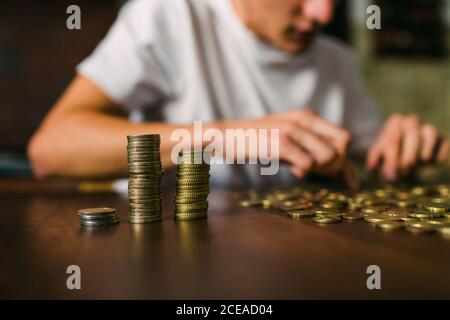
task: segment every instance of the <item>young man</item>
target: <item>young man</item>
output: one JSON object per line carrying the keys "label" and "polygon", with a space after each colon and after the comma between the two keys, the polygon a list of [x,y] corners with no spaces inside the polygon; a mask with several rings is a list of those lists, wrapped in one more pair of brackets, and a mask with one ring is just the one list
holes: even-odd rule
{"label": "young man", "polygon": [[[204,129],[215,128],[222,130],[229,128],[280,129],[280,157],[296,177],[303,177],[312,171],[327,175],[350,174],[348,152],[367,152],[367,169],[372,170],[379,168],[386,180],[393,181],[419,163],[445,161],[449,152],[449,144],[431,124],[421,123],[417,116],[391,115],[383,128],[376,108],[365,92],[351,51],[342,44],[319,35],[320,28],[333,18],[334,0],[135,0],[125,5],[111,30],[92,55],[79,65],[75,79],[47,117],[31,141],[29,152],[36,175],[102,176],[126,173],[126,134],[160,133],[162,138],[161,151],[164,167],[171,167],[170,153],[175,143],[169,138],[174,129],[183,128],[193,131],[193,120],[205,120]],[[130,121],[110,113],[120,107],[130,113]],[[222,170],[231,170],[230,165],[218,171],[231,180],[237,179]]]}

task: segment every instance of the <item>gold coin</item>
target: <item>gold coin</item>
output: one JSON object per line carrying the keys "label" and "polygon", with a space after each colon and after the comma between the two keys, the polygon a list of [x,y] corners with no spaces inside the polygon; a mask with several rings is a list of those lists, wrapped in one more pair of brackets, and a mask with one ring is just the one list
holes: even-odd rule
{"label": "gold coin", "polygon": [[429,203],[424,205],[424,209],[431,212],[436,213],[443,213],[448,212],[449,206],[446,204],[439,204],[433,203]]}
{"label": "gold coin", "polygon": [[406,230],[412,233],[418,234],[431,233],[436,231],[436,229],[432,227],[427,223],[421,222],[414,222],[407,224],[406,229]]}
{"label": "gold coin", "polygon": [[388,190],[382,189],[376,189],[374,193],[375,193],[376,196],[381,198],[383,197],[387,197],[390,192]]}
{"label": "gold coin", "polygon": [[426,219],[439,218],[443,216],[441,213],[435,213],[431,211],[420,210],[416,210],[416,211],[408,213],[409,218],[410,217],[422,219]]}
{"label": "gold coin", "polygon": [[304,210],[309,210],[313,208],[313,204],[310,202],[302,202],[294,201],[289,205],[285,205],[278,207],[283,211]]}
{"label": "gold coin", "polygon": [[411,197],[409,193],[405,191],[400,191],[396,193],[395,196],[398,200],[407,200],[411,198],[409,197]]}
{"label": "gold coin", "polygon": [[426,194],[427,193],[427,189],[423,187],[418,187],[420,186],[416,187],[415,187],[411,189],[410,193],[414,195],[415,196],[422,196]]}
{"label": "gold coin", "polygon": [[446,236],[450,236],[450,227],[441,227],[440,229],[439,227],[437,231],[443,235]]}
{"label": "gold coin", "polygon": [[398,200],[396,203],[398,207],[406,208],[407,207],[415,207],[415,202],[411,200]]}
{"label": "gold coin", "polygon": [[415,222],[420,221],[420,219],[411,217],[401,217],[400,219],[404,222]]}
{"label": "gold coin", "polygon": [[391,209],[381,213],[382,214],[386,216],[395,217],[399,217],[399,218],[403,217],[407,217],[408,215],[407,211],[406,211],[399,209]]}
{"label": "gold coin", "polygon": [[448,204],[448,200],[443,198],[432,198],[431,201],[431,203],[436,204]]}
{"label": "gold coin", "polygon": [[320,208],[319,208],[312,209],[316,215],[334,215],[338,214],[338,211],[336,209]]}
{"label": "gold coin", "polygon": [[321,217],[317,216],[312,219],[313,221],[314,222],[318,224],[334,224],[342,222],[342,219],[338,217],[331,217],[333,216],[323,217],[323,216]]}
{"label": "gold coin", "polygon": [[264,199],[263,198],[262,203],[263,208],[266,208],[267,209],[272,207],[273,205],[273,204],[272,200],[268,199]]}
{"label": "gold coin", "polygon": [[315,216],[314,212],[305,210],[298,210],[294,211],[290,211],[286,212],[287,216],[293,219],[298,219],[314,217]]}
{"label": "gold coin", "polygon": [[397,221],[381,221],[383,222],[376,223],[376,226],[386,231],[391,231],[400,229],[404,227],[405,226],[404,223]]}
{"label": "gold coin", "polygon": [[446,196],[450,194],[450,190],[449,186],[445,185],[440,185],[436,187],[436,191],[443,196]]}
{"label": "gold coin", "polygon": [[336,201],[326,201],[322,203],[321,204],[320,206],[325,209],[342,209],[346,207],[346,205],[344,202]]}
{"label": "gold coin", "polygon": [[427,220],[426,222],[432,226],[440,227],[445,226],[450,226],[450,222],[444,219],[440,220]]}
{"label": "gold coin", "polygon": [[258,206],[262,205],[262,200],[243,200],[239,202],[239,205],[242,207],[249,207]]}
{"label": "gold coin", "polygon": [[379,214],[390,209],[391,209],[391,207],[384,205],[376,205],[374,206],[367,207],[363,209],[362,208],[362,213],[365,214],[371,215],[375,214]]}
{"label": "gold coin", "polygon": [[364,217],[364,220],[370,223],[374,223],[387,222],[401,221],[402,220],[398,217],[395,217],[387,216],[380,214],[377,215],[367,216]]}
{"label": "gold coin", "polygon": [[342,216],[343,219],[346,220],[361,220],[365,217],[361,214],[357,213],[344,213]]}

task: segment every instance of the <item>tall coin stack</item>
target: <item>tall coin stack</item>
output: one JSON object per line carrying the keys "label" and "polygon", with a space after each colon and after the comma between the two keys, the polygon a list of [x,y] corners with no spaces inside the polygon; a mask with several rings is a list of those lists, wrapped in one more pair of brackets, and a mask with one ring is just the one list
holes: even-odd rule
{"label": "tall coin stack", "polygon": [[210,169],[209,158],[204,159],[203,155],[203,151],[192,151],[188,152],[183,152],[179,154],[177,168],[177,186],[175,200],[175,220],[192,220],[206,218],[208,209],[208,202]]}
{"label": "tall coin stack", "polygon": [[129,223],[149,223],[161,220],[161,195],[162,167],[160,153],[160,134],[149,134],[151,135],[128,136],[128,147],[127,145],[129,178],[128,188],[129,204]]}

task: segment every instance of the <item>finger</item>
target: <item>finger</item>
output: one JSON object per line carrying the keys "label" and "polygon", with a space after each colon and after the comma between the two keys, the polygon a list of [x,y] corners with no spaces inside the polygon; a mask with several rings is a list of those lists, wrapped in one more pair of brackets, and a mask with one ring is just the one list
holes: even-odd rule
{"label": "finger", "polygon": [[331,162],[337,155],[333,147],[315,135],[299,127],[298,126],[298,130],[294,130],[290,135],[291,139],[297,144],[301,146],[313,159],[319,166],[321,166]]}
{"label": "finger", "polygon": [[306,117],[303,116],[298,118],[299,123],[302,127],[311,131],[320,137],[322,137],[330,142],[339,154],[345,154],[349,144],[350,140],[350,135],[348,131],[333,124],[327,121],[312,113]]}
{"label": "finger", "polygon": [[356,169],[355,165],[351,161],[347,159],[344,164],[343,168],[343,172],[344,180],[347,185],[351,190],[355,191],[359,188],[360,184],[360,182],[358,178],[356,173]]}
{"label": "finger", "polygon": [[429,162],[432,160],[433,154],[433,150],[435,146],[438,141],[439,137],[438,131],[432,125],[428,124],[424,124],[421,128],[421,133],[422,147],[420,153],[420,157],[423,162]]}
{"label": "finger", "polygon": [[372,171],[378,166],[382,158],[382,150],[377,146],[379,145],[375,145],[369,149],[366,160],[366,166],[367,170]]}
{"label": "finger", "polygon": [[304,177],[313,167],[313,159],[304,151],[300,148],[294,143],[286,139],[281,146],[281,158],[289,163],[289,167],[294,175],[300,178]]}
{"label": "finger", "polygon": [[389,181],[396,181],[398,174],[397,170],[398,168],[399,154],[402,138],[401,118],[396,117],[394,120],[390,121],[385,131],[384,137],[379,146],[382,153],[382,168],[381,168],[383,176]]}
{"label": "finger", "polygon": [[304,170],[297,166],[296,166],[289,164],[288,167],[292,174],[296,177],[300,179],[304,178],[307,174],[307,171]]}
{"label": "finger", "polygon": [[387,146],[385,150],[382,153],[383,164],[382,165],[382,173],[385,179],[392,182],[396,180],[398,175],[398,169],[399,147],[399,142],[397,143],[393,143]]}
{"label": "finger", "polygon": [[393,115],[388,119],[376,146],[375,152],[380,154],[371,155],[370,165],[378,164],[379,161],[382,160],[381,169],[382,175],[389,181],[393,181],[397,179],[397,171],[399,151],[402,135],[401,127],[403,116],[399,115]]}
{"label": "finger", "polygon": [[441,144],[437,154],[436,160],[438,164],[444,164],[448,161],[449,157],[450,149],[450,144],[448,139],[444,139]]}
{"label": "finger", "polygon": [[404,172],[409,171],[416,163],[420,145],[420,126],[419,119],[415,116],[410,116],[405,118],[403,125],[403,136],[400,160],[400,169]]}

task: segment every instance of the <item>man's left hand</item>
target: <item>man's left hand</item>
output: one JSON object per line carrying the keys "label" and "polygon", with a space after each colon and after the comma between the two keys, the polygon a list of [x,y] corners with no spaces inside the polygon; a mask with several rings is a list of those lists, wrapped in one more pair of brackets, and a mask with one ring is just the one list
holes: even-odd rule
{"label": "man's left hand", "polygon": [[422,123],[416,115],[400,115],[396,114],[389,117],[376,142],[369,150],[366,164],[367,168],[371,171],[379,167],[384,178],[389,181],[396,181],[400,176],[408,174],[412,168],[420,164],[425,164],[432,163],[443,164],[448,160],[450,147],[448,139],[444,138],[434,126],[428,123]]}

